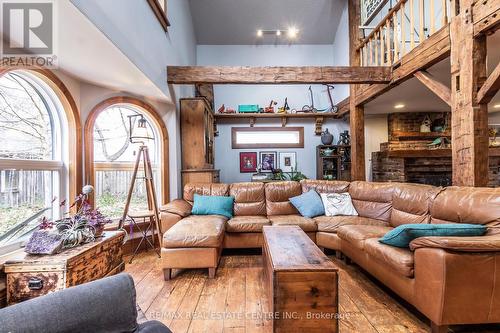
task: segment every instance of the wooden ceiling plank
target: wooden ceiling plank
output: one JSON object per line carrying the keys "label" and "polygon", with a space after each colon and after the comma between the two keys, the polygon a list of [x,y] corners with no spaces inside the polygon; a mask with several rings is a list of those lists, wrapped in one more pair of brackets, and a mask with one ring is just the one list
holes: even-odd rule
{"label": "wooden ceiling plank", "polygon": [[308,66],[286,67],[258,67],[236,66],[167,66],[167,80],[169,84],[320,84],[324,83],[333,84],[365,83],[369,84],[374,83],[386,83],[391,81],[391,67],[387,66],[370,67],[330,66]]}
{"label": "wooden ceiling plank", "polygon": [[451,89],[442,83],[437,80],[429,73],[424,70],[423,71],[419,71],[414,74],[415,79],[416,78],[430,90],[451,107]]}
{"label": "wooden ceiling plank", "polygon": [[490,102],[500,88],[500,62],[489,76],[480,89],[477,95],[477,99],[479,104],[486,104]]}

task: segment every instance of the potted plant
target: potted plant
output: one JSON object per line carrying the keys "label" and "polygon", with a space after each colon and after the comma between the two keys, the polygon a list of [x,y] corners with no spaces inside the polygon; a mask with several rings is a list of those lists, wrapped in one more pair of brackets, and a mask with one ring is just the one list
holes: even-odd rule
{"label": "potted plant", "polygon": [[[26,253],[39,254],[55,253],[62,249],[73,247],[93,241],[102,235],[105,225],[112,221],[103,215],[98,209],[93,209],[88,201],[88,196],[93,190],[93,186],[87,185],[82,188],[82,193],[77,196],[70,208],[78,207],[78,211],[74,214],[67,213],[62,219],[55,221],[51,221],[45,217],[42,218],[38,230],[33,233],[25,249]],[[64,201],[60,205],[62,206],[66,205]]]}

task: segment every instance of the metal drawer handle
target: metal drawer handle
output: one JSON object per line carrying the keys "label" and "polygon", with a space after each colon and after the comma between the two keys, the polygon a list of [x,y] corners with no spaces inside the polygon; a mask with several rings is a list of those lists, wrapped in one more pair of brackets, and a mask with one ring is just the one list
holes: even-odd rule
{"label": "metal drawer handle", "polygon": [[28,282],[28,288],[31,290],[41,290],[43,287],[43,280],[39,278],[33,277],[34,278],[30,278],[30,279]]}

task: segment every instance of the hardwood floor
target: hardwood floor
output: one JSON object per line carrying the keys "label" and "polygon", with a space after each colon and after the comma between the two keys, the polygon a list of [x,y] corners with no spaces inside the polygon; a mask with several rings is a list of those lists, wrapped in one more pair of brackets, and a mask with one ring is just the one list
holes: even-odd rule
{"label": "hardwood floor", "polygon": [[[271,332],[270,320],[264,315],[268,313],[268,299],[263,287],[262,260],[260,255],[223,255],[215,279],[208,279],[208,270],[174,270],[172,280],[164,282],[161,261],[151,251],[147,253],[140,253],[125,270],[133,276],[136,285],[138,305],[146,318],[158,320],[166,324],[174,333],[191,332],[225,332]],[[331,256],[340,269],[339,276],[339,300],[340,314],[339,327],[341,333],[373,333],[430,332],[429,324],[426,318],[375,282],[355,265],[348,265]],[[493,325],[483,326],[453,326],[453,332],[500,332],[500,326]]]}

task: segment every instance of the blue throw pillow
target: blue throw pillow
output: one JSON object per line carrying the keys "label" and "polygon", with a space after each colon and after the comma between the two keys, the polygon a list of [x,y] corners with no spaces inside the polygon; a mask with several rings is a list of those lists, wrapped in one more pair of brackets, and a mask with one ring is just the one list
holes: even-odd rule
{"label": "blue throw pillow", "polygon": [[221,215],[226,217],[230,219],[233,215],[234,196],[205,196],[194,194],[194,202],[192,210],[192,215]]}
{"label": "blue throw pillow", "polygon": [[401,225],[386,233],[383,237],[379,239],[379,242],[396,247],[407,248],[412,240],[420,237],[435,236],[481,236],[485,234],[487,230],[487,227],[483,225],[473,224],[468,224],[454,223],[452,224],[407,224]]}
{"label": "blue throw pillow", "polygon": [[299,211],[302,216],[311,218],[325,214],[325,211],[322,200],[319,194],[315,190],[311,190],[298,196],[289,199],[293,206]]}

